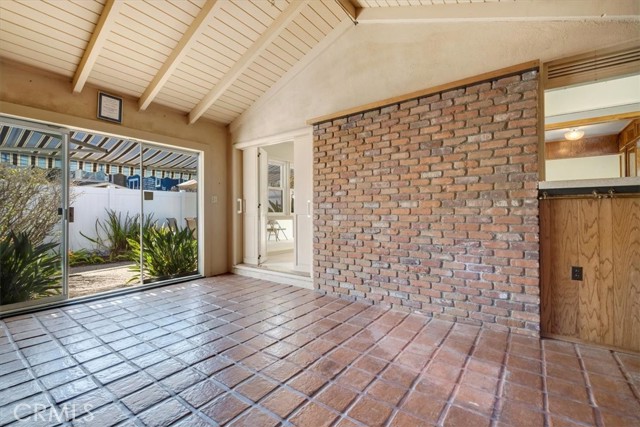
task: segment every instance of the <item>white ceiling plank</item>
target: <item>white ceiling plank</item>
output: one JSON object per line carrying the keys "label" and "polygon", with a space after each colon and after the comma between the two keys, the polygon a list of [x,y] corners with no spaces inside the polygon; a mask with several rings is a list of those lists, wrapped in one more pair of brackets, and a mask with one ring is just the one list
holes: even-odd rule
{"label": "white ceiling plank", "polygon": [[[77,64],[78,58],[81,58],[84,51],[84,44],[80,43],[80,39],[72,39],[72,41],[79,42],[75,46],[58,40],[52,39],[49,35],[34,31],[25,32],[23,27],[18,26],[11,22],[5,22],[0,18],[0,25],[7,38],[15,34],[15,42],[18,43],[25,42],[22,44],[30,42],[33,43],[32,48],[35,50],[55,50],[61,52],[66,55],[75,57],[75,64]],[[82,44],[82,46],[77,45]]]}
{"label": "white ceiling plank", "polygon": [[[328,11],[322,5],[318,6],[314,7],[309,7],[309,14],[307,15],[314,25],[316,27],[324,34],[328,34],[333,28],[327,20],[322,16],[321,12],[328,13]],[[332,19],[336,18],[331,14]]]}
{"label": "white ceiling plank", "polygon": [[143,85],[139,85],[134,82],[124,80],[112,74],[112,70],[98,66],[87,81],[89,83],[102,88],[109,88],[110,91],[117,91],[117,93],[121,93],[138,97],[145,87]]}
{"label": "white ceiling plank", "polygon": [[66,76],[71,76],[75,67],[71,63],[61,60],[55,56],[44,54],[26,49],[20,46],[6,42],[4,39],[0,38],[0,56],[7,58],[36,67],[42,67],[45,63],[48,69],[53,69],[59,74]]}
{"label": "white ceiling plank", "polygon": [[306,55],[285,73],[285,75],[267,89],[264,94],[253,103],[251,107],[238,116],[230,125],[230,129],[233,133],[246,119],[252,110],[259,108],[267,102],[304,69],[340,37],[349,30],[355,27],[349,20],[344,20],[326,37],[312,48]]}
{"label": "white ceiling plank", "polygon": [[145,32],[151,31],[162,35],[171,41],[166,45],[172,49],[179,42],[182,35],[182,30],[187,28],[187,26],[174,19],[163,19],[163,13],[156,8],[142,1],[127,1],[121,12],[122,16],[127,16],[136,22],[135,28],[140,27],[140,31]]}
{"label": "white ceiling plank", "polygon": [[595,0],[564,0],[549,2],[535,2],[515,1],[507,2],[469,3],[461,7],[457,4],[443,4],[435,6],[426,6],[383,8],[363,8],[357,20],[361,24],[392,23],[411,23],[484,22],[511,21],[558,21],[591,19],[602,21],[639,19],[640,11],[640,2],[615,2]]}
{"label": "white ceiling plank", "polygon": [[[301,42],[308,46],[313,46],[325,36],[323,32],[315,26],[307,15],[307,11],[303,11],[297,19],[292,24],[288,26],[286,31],[283,32],[283,37],[287,38],[287,33],[290,33],[300,40],[297,42],[290,42],[297,45]],[[310,15],[316,13],[310,10],[309,10]]]}
{"label": "white ceiling plank", "polygon": [[275,40],[274,41],[268,50],[272,52],[287,62],[291,66],[297,62],[304,54],[294,47],[286,42],[282,36]]}
{"label": "white ceiling plank", "polygon": [[260,76],[270,85],[279,79],[282,72],[283,71],[279,70],[272,64],[265,60],[263,56],[259,56],[254,62],[248,69],[247,71],[252,71]]}
{"label": "white ceiling plank", "polygon": [[320,4],[313,4],[312,8],[313,7],[319,15],[323,18],[325,22],[327,22],[332,29],[336,27],[339,23],[347,18],[344,13],[340,13],[337,15],[324,3]]}
{"label": "white ceiling plank", "polygon": [[235,84],[229,88],[228,92],[232,97],[236,97],[247,102],[249,106],[260,96],[242,89],[239,85]]}
{"label": "white ceiling plank", "polygon": [[273,44],[269,48],[262,53],[261,58],[265,59],[270,65],[267,67],[275,73],[279,75],[283,74],[286,70],[290,68],[292,64],[288,62],[284,59],[276,54],[273,50]]}
{"label": "white ceiling plank", "polygon": [[194,66],[185,62],[177,69],[171,79],[179,79],[191,82],[192,83],[197,84],[204,89],[205,95],[212,88],[207,82],[212,80],[217,81],[225,74],[220,71],[212,69],[205,71],[201,69],[201,67]]}
{"label": "white ceiling plank", "polygon": [[242,57],[216,85],[213,89],[189,114],[189,123],[192,124],[216,101],[251,64],[266,48],[270,43],[278,37],[280,33],[297,15],[301,9],[307,6],[308,0],[291,3],[274,21]]}
{"label": "white ceiling plank", "polygon": [[107,0],[104,7],[91,38],[78,67],[72,83],[74,93],[81,92],[97,59],[111,29],[115,23],[116,19],[123,4],[123,0]]}
{"label": "white ceiling plank", "polygon": [[129,40],[125,39],[114,34],[110,38],[109,43],[105,45],[100,55],[100,58],[127,60],[131,62],[126,66],[138,68],[144,67],[151,76],[155,74],[162,64],[162,59],[166,58],[160,53],[147,49],[145,54],[141,54],[139,49]]}
{"label": "white ceiling plank", "polygon": [[125,39],[129,39],[129,43],[138,44],[162,53],[165,58],[169,56],[173,48],[177,43],[172,39],[168,37],[164,34],[155,30],[151,30],[142,26],[135,20],[127,16],[121,14],[116,26],[115,25],[109,38],[109,42],[116,33]]}
{"label": "white ceiling plank", "polygon": [[241,75],[235,83],[238,84],[242,87],[252,88],[260,93],[263,93],[270,88],[265,82],[262,82],[250,76],[246,74]]}
{"label": "white ceiling plank", "polygon": [[26,17],[19,14],[12,10],[3,10],[0,14],[0,29],[3,31],[10,31],[12,27],[17,30],[15,34],[22,34],[26,36],[30,33],[41,35],[49,40],[49,43],[56,42],[68,44],[74,48],[78,48],[84,51],[91,34],[91,32],[79,31],[80,34],[74,35],[64,32],[57,32],[53,35],[50,26],[37,24],[32,17]]}
{"label": "white ceiling plank", "polygon": [[245,80],[238,79],[232,87],[239,91],[241,91],[247,95],[245,96],[257,99],[265,90],[260,90],[254,86],[251,85],[244,81]]}
{"label": "white ceiling plank", "polygon": [[196,39],[200,36],[207,25],[210,19],[216,12],[222,2],[215,0],[209,0],[186,31],[178,44],[169,57],[164,63],[143,94],[139,101],[139,109],[142,111],[146,109],[155,97],[194,44]]}

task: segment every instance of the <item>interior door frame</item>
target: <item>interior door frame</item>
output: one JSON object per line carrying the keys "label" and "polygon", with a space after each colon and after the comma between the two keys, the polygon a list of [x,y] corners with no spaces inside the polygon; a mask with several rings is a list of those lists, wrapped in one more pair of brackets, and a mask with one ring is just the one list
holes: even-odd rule
{"label": "interior door frame", "polygon": [[[294,151],[294,168],[302,173],[304,166],[295,166],[295,153],[297,145],[301,141],[308,140],[310,147],[308,151],[309,157],[309,165],[313,165],[312,133],[313,129],[309,126],[275,135],[242,142],[236,142],[233,147],[243,151],[242,171],[243,183],[242,211],[243,225],[243,263],[250,265],[259,265],[258,260],[259,247],[258,234],[254,230],[260,228],[258,213],[254,211],[259,203],[259,190],[257,186],[259,179],[257,152],[259,148],[293,141]],[[298,239],[300,235],[298,228],[297,214],[293,214],[293,222],[295,227],[294,252],[294,267],[296,271],[312,274],[312,263],[299,265],[300,257],[297,251],[308,250],[308,258],[311,259],[313,254],[312,241],[313,229],[309,230],[309,245],[300,245]],[[313,191],[311,187],[308,197],[303,201],[297,203],[296,212],[311,220],[312,216],[312,197]],[[300,187],[296,184],[296,198],[298,198]],[[312,166],[308,172],[312,174]]]}
{"label": "interior door frame", "polygon": [[262,265],[268,260],[267,245],[267,233],[269,189],[268,188],[268,153],[262,148],[258,147],[257,151],[258,161],[257,163],[258,167],[257,181],[258,195],[258,226],[257,230],[258,234],[257,238],[258,246],[258,266]]}

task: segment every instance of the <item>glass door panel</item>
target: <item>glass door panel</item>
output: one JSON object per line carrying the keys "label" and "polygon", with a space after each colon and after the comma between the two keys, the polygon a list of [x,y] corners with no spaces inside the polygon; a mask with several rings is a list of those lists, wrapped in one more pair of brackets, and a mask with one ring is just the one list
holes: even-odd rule
{"label": "glass door panel", "polygon": [[37,126],[10,120],[0,120],[0,311],[7,311],[27,306],[60,300],[66,298],[63,237],[65,224],[63,220],[65,192],[63,167],[65,154],[63,140],[66,136],[45,126]]}
{"label": "glass door panel", "polygon": [[139,248],[141,220],[140,184],[140,143],[131,140],[74,130],[71,134],[69,145],[69,202],[74,214],[69,223],[69,297],[74,298],[134,286],[142,283],[139,270]]}
{"label": "glass door panel", "polygon": [[198,264],[198,154],[148,144],[144,144],[142,150],[142,172],[141,179],[143,215],[148,224],[142,231],[142,257],[144,282],[147,283],[198,274]]}

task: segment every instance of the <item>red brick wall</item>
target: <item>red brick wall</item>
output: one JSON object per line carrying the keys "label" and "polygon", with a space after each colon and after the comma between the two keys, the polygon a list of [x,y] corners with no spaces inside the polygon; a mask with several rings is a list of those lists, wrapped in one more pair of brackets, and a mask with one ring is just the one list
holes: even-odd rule
{"label": "red brick wall", "polygon": [[321,291],[407,310],[421,311],[440,318],[535,335],[539,332],[539,263],[537,182],[538,178],[537,135],[538,71],[522,73],[376,109],[314,125],[314,282]]}

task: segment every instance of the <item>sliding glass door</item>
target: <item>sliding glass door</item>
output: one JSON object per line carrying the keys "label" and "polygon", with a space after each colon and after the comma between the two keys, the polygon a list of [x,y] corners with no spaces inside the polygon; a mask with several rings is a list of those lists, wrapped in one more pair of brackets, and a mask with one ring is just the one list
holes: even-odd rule
{"label": "sliding glass door", "polygon": [[0,312],[72,298],[94,295],[152,283],[197,275],[199,271],[198,206],[198,175],[199,153],[92,132],[68,130],[0,117]]}
{"label": "sliding glass door", "polygon": [[66,212],[66,175],[63,167],[66,155],[64,140],[66,136],[53,128],[0,119],[0,311],[16,309],[31,305],[57,301],[66,298],[64,237],[67,224],[62,220]]}
{"label": "sliding glass door", "polygon": [[70,298],[86,296],[135,286],[143,283],[136,265],[140,257],[134,254],[135,246],[139,247],[140,231],[143,222],[141,212],[140,161],[141,150],[140,143],[125,138],[111,137],[90,132],[71,131],[69,146],[69,197],[70,209],[74,214],[69,220],[68,246],[69,268],[68,288]]}
{"label": "sliding glass door", "polygon": [[142,150],[142,168],[141,183],[143,194],[142,208],[144,223],[142,233],[140,254],[144,283],[148,283],[194,275],[198,273],[198,197],[198,181],[197,176],[198,154],[152,145],[144,144]]}

